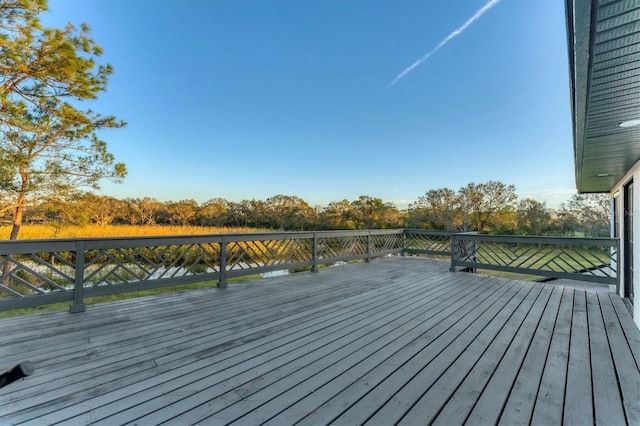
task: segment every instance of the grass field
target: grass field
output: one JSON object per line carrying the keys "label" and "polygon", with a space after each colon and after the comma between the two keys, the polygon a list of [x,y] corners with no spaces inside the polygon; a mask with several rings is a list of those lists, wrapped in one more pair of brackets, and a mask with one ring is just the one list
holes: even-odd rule
{"label": "grass field", "polygon": [[[33,239],[74,238],[109,237],[144,236],[188,235],[216,234],[269,232],[268,230],[242,227],[234,228],[183,226],[150,225],[144,226],[116,225],[99,226],[97,225],[75,226],[67,226],[57,227],[50,225],[22,225],[18,238],[22,240]],[[10,237],[11,227],[7,225],[0,227],[0,240],[6,240]]]}

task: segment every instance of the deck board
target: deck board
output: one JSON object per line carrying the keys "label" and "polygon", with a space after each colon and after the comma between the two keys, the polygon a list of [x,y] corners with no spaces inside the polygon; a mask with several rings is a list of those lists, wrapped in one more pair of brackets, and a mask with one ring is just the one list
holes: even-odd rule
{"label": "deck board", "polygon": [[496,424],[499,419],[527,352],[532,343],[535,333],[552,293],[552,289],[547,287],[542,289],[536,300],[511,341],[483,390],[474,407],[466,421],[472,424]]}
{"label": "deck board", "polygon": [[620,389],[622,396],[622,403],[627,421],[631,424],[640,424],[640,400],[637,396],[640,389],[640,371],[629,367],[636,364],[633,354],[629,349],[629,343],[625,336],[620,324],[617,314],[613,307],[610,296],[604,294],[598,297],[603,317],[605,327]]}
{"label": "deck board", "polygon": [[586,301],[586,295],[581,292],[574,295],[574,299],[567,374],[567,382],[565,392],[564,424],[593,424],[593,400],[592,396],[593,388],[591,380],[591,363],[588,328],[588,323]]}
{"label": "deck board", "polygon": [[1,320],[0,355],[7,366],[29,358],[36,363],[36,374],[0,391],[0,424],[7,424],[211,424],[372,424],[461,423],[546,424],[592,422],[637,424],[640,420],[640,335],[622,301],[615,295],[578,288],[448,272],[448,262],[411,257],[396,257],[231,285],[225,290],[211,288],[91,306],[81,315],[62,312]]}
{"label": "deck board", "polygon": [[461,384],[454,392],[433,421],[437,424],[463,424],[471,413],[488,382],[491,378],[507,350],[532,308],[536,307],[536,303],[544,287],[533,287],[506,322],[495,325],[501,329],[489,343],[483,348],[478,349],[476,359],[471,363],[472,367]]}
{"label": "deck board", "polygon": [[525,425],[530,423],[534,407],[533,403],[536,398],[548,353],[562,295],[564,288],[555,286],[552,291],[535,333],[510,391],[506,402],[503,408],[499,423],[505,425]]}
{"label": "deck board", "polygon": [[596,294],[587,294],[588,306],[588,322],[590,338],[590,349],[592,369],[600,373],[594,376],[593,385],[593,396],[596,424],[625,424],[624,409],[620,398],[617,378],[604,326],[602,315]]}
{"label": "deck board", "polygon": [[[340,386],[336,383],[333,389],[327,389],[322,398],[328,400],[321,406],[313,406],[315,398],[306,398],[304,410],[310,414],[303,420],[303,424],[316,424],[331,421],[340,414],[341,409],[348,403],[352,404],[359,403],[346,413],[357,417],[358,409],[364,405],[377,406],[373,401],[361,398],[368,393],[372,387],[377,386],[377,391],[389,390],[388,381],[392,380],[397,382],[400,377],[408,375],[416,365],[425,365],[428,357],[433,360],[428,364],[433,367],[440,363],[443,367],[454,361],[456,357],[502,307],[504,302],[514,298],[516,291],[509,291],[509,286],[503,286],[495,292],[497,297],[489,297],[462,316],[459,321],[452,325],[444,323],[438,326],[444,326],[445,332],[427,342],[414,339],[407,343],[401,342],[394,347],[394,352],[389,356],[382,354],[372,369],[365,371],[356,370],[347,376],[341,376],[339,382],[343,382]],[[292,406],[289,410],[272,419],[272,424],[286,423],[301,410],[298,406]],[[429,384],[425,381],[418,394]],[[387,391],[386,401],[393,396]],[[439,371],[441,367],[431,368],[434,372]],[[348,423],[345,417],[341,417],[344,423]],[[398,384],[402,385],[402,378]],[[420,373],[426,372],[424,368]],[[416,346],[415,350],[410,348]]]}
{"label": "deck board", "polygon": [[546,424],[561,423],[565,406],[564,402],[569,351],[574,291],[566,288],[563,292],[552,336],[550,345],[536,398],[531,421],[534,424]]}

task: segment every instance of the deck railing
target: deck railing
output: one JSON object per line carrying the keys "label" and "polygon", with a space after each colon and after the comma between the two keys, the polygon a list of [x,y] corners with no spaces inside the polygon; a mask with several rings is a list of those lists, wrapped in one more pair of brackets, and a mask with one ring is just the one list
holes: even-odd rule
{"label": "deck railing", "polygon": [[226,288],[228,278],[280,270],[308,267],[315,271],[319,265],[359,259],[369,260],[374,257],[401,253],[403,249],[403,230],[372,230],[368,231],[341,231],[211,235],[164,237],[1,241],[0,249],[0,311],[72,300],[71,312],[85,311],[84,298],[195,282],[216,281],[219,288]]}
{"label": "deck railing", "polygon": [[455,271],[458,267],[478,269],[486,269],[556,278],[562,278],[619,286],[617,267],[619,260],[619,240],[610,238],[578,238],[556,237],[480,235],[466,233],[467,234],[452,234],[451,271]]}
{"label": "deck railing", "polygon": [[618,239],[557,238],[492,236],[442,231],[398,229],[390,230],[298,232],[247,234],[219,234],[192,236],[0,241],[0,311],[67,301],[72,301],[70,312],[85,311],[84,298],[174,285],[213,281],[221,288],[226,287],[229,278],[275,271],[308,268],[315,272],[319,265],[352,260],[369,260],[376,257],[398,254],[425,254],[451,259],[451,270],[483,268],[562,278],[578,279],[617,285]]}

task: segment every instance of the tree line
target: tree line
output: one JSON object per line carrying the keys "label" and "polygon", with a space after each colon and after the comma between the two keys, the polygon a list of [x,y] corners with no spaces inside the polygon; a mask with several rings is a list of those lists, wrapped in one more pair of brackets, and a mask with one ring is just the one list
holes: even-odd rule
{"label": "tree line", "polygon": [[[363,195],[354,200],[333,201],[326,206],[312,206],[300,197],[280,194],[263,200],[244,200],[237,202],[216,197],[201,204],[192,199],[162,202],[150,197],[119,199],[90,192],[76,192],[63,197],[49,198],[27,209],[24,218],[25,224],[80,225],[151,225],[241,227],[288,231],[312,230],[409,228],[466,231],[473,230],[496,234],[584,236],[609,236],[609,197],[605,194],[576,194],[557,209],[548,208],[545,203],[529,198],[518,200],[514,186],[495,181],[484,183],[470,183],[457,191],[447,188],[429,190],[405,210],[398,209],[394,204],[375,197]],[[4,223],[11,223],[11,215],[0,216]]]}

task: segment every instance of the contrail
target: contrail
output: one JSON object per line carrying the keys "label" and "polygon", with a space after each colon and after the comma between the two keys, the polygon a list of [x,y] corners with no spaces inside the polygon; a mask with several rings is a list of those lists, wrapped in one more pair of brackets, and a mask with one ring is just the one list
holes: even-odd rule
{"label": "contrail", "polygon": [[414,69],[430,57],[452,39],[459,35],[477,20],[486,12],[497,4],[502,0],[490,0],[461,26],[455,30],[444,39],[433,49],[420,59],[415,62],[399,74],[387,87],[389,87],[393,85],[403,77]]}

